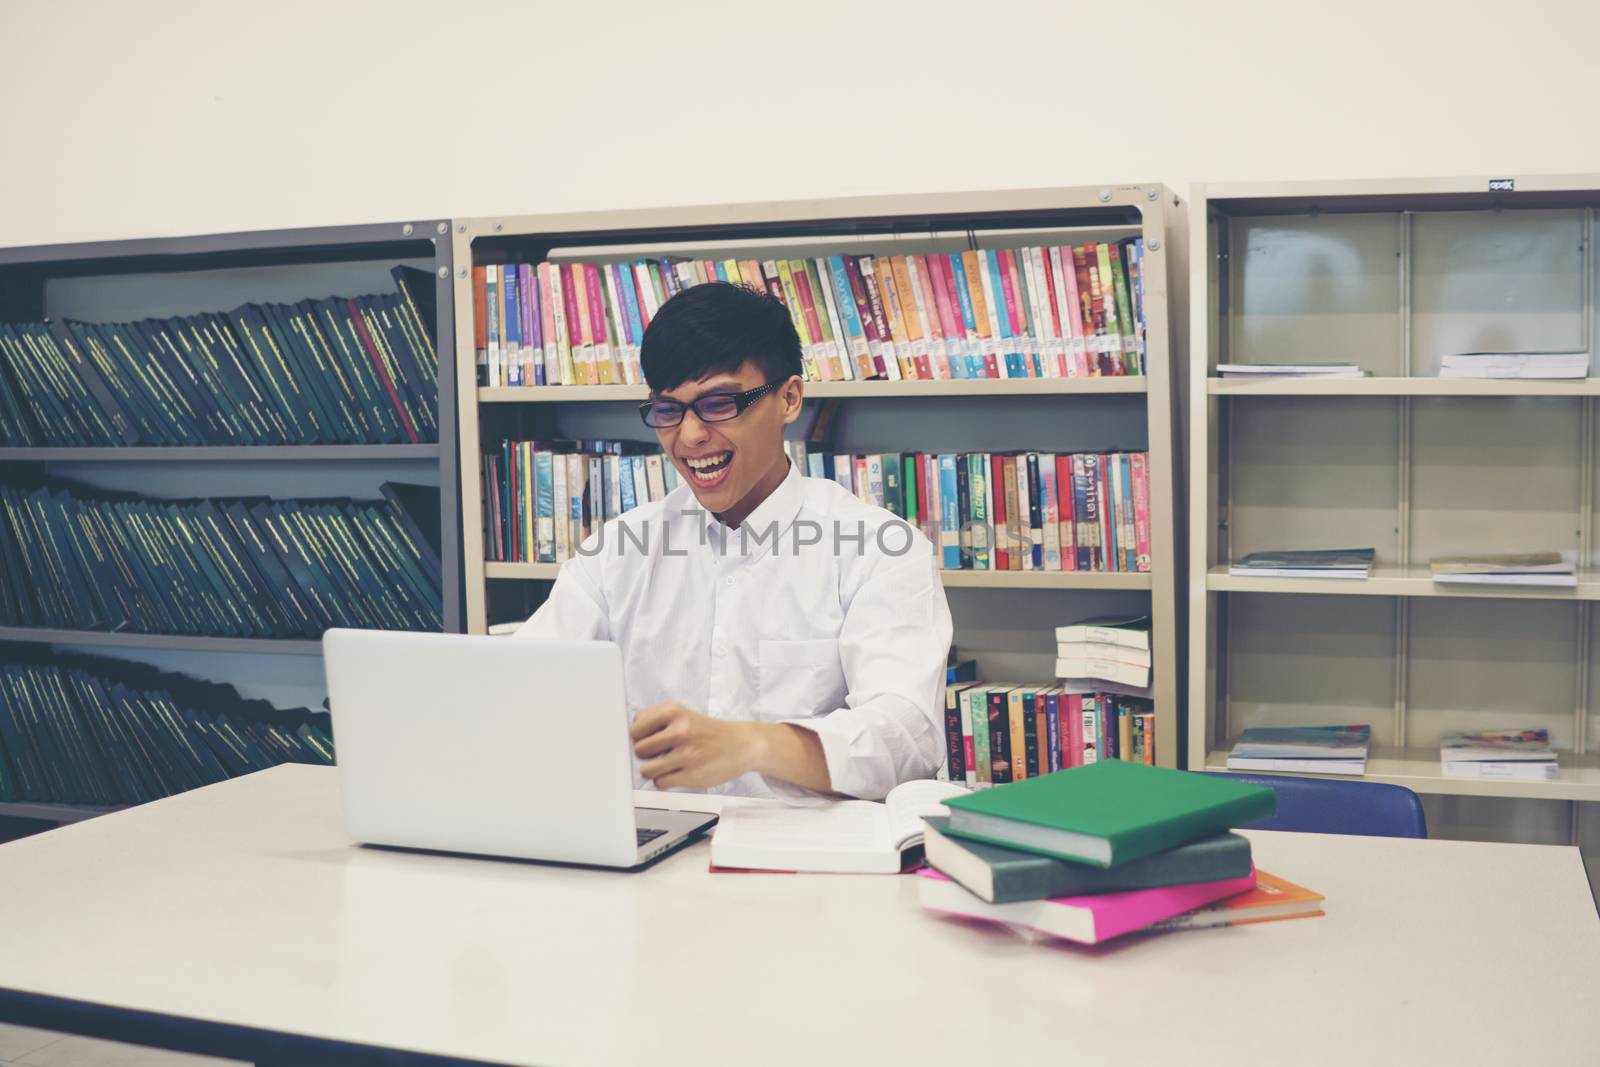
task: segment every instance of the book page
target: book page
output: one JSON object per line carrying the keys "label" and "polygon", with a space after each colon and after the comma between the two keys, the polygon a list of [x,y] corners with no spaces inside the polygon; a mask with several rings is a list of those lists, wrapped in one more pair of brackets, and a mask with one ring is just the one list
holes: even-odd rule
{"label": "book page", "polygon": [[949,814],[942,801],[947,798],[967,794],[965,786],[950,782],[931,780],[916,780],[903,783],[891,791],[886,798],[888,826],[892,847],[902,849],[909,843],[920,838],[924,831],[923,816]]}
{"label": "book page", "polygon": [[730,849],[831,852],[884,850],[891,847],[883,804],[866,801],[840,801],[823,806],[798,808],[785,806],[741,806],[725,814],[716,830],[716,843]]}

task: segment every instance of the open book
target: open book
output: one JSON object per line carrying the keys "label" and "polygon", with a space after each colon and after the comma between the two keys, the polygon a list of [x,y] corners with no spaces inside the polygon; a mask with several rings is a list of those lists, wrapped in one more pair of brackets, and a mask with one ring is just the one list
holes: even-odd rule
{"label": "open book", "polygon": [[884,802],[845,800],[814,807],[793,807],[770,804],[729,806],[722,815],[711,843],[711,862],[714,867],[806,872],[859,873],[900,873],[921,861],[925,815],[947,815],[942,799],[966,793],[965,787],[947,782],[920,780],[903,783],[891,791]]}

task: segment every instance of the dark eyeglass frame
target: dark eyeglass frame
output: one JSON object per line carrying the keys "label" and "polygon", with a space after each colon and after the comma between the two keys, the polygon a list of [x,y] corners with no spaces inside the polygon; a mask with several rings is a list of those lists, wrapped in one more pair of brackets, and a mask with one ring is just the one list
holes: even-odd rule
{"label": "dark eyeglass frame", "polygon": [[[757,401],[785,383],[781,382],[770,382],[759,387],[741,392],[719,392],[707,393],[686,404],[666,398],[648,401],[640,405],[639,412],[644,424],[654,429],[670,428],[681,424],[685,411],[692,409],[702,423],[715,423],[729,421],[736,418]],[[701,405],[711,401],[725,401],[731,399],[735,407],[731,413],[720,417],[709,417]],[[677,417],[669,421],[651,421],[651,411],[659,405],[671,405],[677,408]]]}

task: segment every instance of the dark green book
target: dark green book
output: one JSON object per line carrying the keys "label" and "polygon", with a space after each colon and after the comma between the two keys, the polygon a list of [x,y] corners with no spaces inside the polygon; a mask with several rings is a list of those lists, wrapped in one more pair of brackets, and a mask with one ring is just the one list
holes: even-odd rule
{"label": "dark green book", "polygon": [[1179,771],[1110,759],[944,801],[951,812],[947,834],[1107,868],[1167,850],[1273,815],[1276,795],[1267,788],[1198,773]]}

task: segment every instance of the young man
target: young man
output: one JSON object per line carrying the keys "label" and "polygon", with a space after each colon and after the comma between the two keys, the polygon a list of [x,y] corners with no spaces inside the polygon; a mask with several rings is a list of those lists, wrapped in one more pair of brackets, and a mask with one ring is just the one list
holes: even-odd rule
{"label": "young man", "polygon": [[783,428],[800,417],[802,401],[800,344],[788,312],[775,298],[724,282],[692,287],[667,301],[645,331],[640,358],[651,395],[640,411],[684,482],[664,499],[638,507],[590,538],[562,568],[549,598],[518,632],[517,637],[611,640],[621,645],[635,750],[642,777],[657,786],[753,795],[829,793],[879,799],[901,781],[933,775],[943,756],[943,684],[952,625],[928,539],[884,509],[863,503],[832,480],[810,479],[793,469],[783,446]]}

